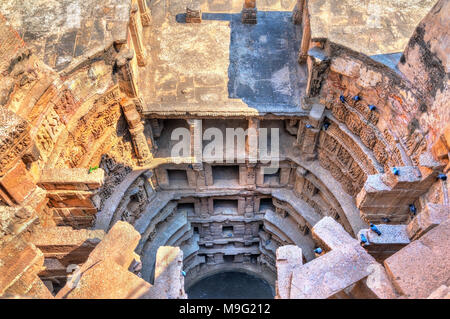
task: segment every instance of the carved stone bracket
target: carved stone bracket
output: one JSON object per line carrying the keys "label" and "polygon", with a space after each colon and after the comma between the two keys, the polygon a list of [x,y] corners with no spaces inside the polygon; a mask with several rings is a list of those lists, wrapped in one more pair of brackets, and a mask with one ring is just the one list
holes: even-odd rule
{"label": "carved stone bracket", "polygon": [[122,108],[129,127],[129,131],[132,137],[133,143],[134,148],[137,156],[139,165],[145,165],[149,164],[152,158],[152,155],[144,133],[144,126],[142,123],[140,115],[136,108],[136,104],[132,101],[128,101],[122,104]]}

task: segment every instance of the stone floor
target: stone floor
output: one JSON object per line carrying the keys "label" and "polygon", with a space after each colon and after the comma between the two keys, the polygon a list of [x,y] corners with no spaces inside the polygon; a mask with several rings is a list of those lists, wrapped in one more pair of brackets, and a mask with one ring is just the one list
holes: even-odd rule
{"label": "stone floor", "polygon": [[309,2],[309,8],[311,31],[311,38],[327,38],[332,41],[368,55],[389,54],[403,51],[417,25],[426,15],[436,2],[436,0],[371,0],[367,1],[355,0],[318,0]]}
{"label": "stone floor", "polygon": [[301,27],[294,25],[291,20],[294,1],[272,1],[258,4],[257,25],[245,25],[241,23],[241,15],[242,1],[211,1],[203,4],[203,20],[201,24],[186,24],[184,15],[187,0],[177,1],[161,1],[150,4],[153,18],[152,26],[145,31],[145,41],[149,55],[148,62],[152,66],[140,74],[141,88],[145,87],[142,93],[144,97],[144,113],[161,112],[215,112],[219,111],[223,114],[244,111],[252,114],[263,113],[292,114],[301,112],[300,103],[306,84],[306,68],[298,65],[297,56],[301,38]]}

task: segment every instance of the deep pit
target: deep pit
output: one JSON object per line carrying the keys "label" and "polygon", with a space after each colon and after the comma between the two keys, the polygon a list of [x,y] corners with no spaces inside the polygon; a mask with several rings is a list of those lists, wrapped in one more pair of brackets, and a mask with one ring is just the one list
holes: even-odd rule
{"label": "deep pit", "polygon": [[249,274],[241,272],[223,272],[206,277],[197,282],[186,290],[189,299],[270,299],[274,298],[274,289],[265,280]]}

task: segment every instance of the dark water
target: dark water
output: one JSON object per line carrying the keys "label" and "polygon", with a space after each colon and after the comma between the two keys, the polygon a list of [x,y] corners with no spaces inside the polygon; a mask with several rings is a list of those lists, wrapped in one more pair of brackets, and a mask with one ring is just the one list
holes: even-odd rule
{"label": "dark water", "polygon": [[189,299],[230,299],[234,298],[239,299],[273,299],[274,297],[270,285],[265,281],[249,274],[238,272],[224,272],[207,277],[201,280],[191,287],[186,291]]}

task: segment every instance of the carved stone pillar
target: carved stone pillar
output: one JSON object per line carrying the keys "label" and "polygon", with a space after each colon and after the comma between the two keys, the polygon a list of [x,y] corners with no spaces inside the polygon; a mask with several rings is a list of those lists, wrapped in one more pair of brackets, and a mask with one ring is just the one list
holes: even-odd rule
{"label": "carved stone pillar", "polygon": [[209,202],[208,198],[206,198],[202,197],[201,199],[200,197],[201,213],[201,218],[208,218],[210,214],[209,206]]}
{"label": "carved stone pillar", "polygon": [[224,262],[224,259],[223,258],[224,254],[222,253],[218,253],[214,254],[214,260],[216,264],[220,264]]}
{"label": "carved stone pillar", "polygon": [[132,136],[133,143],[138,160],[139,165],[145,165],[150,164],[152,157],[151,153],[148,147],[147,141],[143,132],[144,128],[142,124],[140,126],[134,129],[129,130]]}
{"label": "carved stone pillar", "polygon": [[151,23],[151,15],[147,5],[146,0],[138,0],[139,10],[141,18],[141,22],[143,27],[149,26]]}
{"label": "carved stone pillar", "polygon": [[257,17],[256,0],[245,0],[244,3],[242,11],[242,23],[247,24],[256,24],[257,22]]}
{"label": "carved stone pillar", "polygon": [[280,185],[286,185],[290,182],[289,181],[291,170],[290,166],[288,167],[280,167]]}
{"label": "carved stone pillar", "polygon": [[248,121],[248,133],[246,141],[246,150],[248,158],[248,162],[251,163],[257,163],[258,157],[258,144],[259,136],[260,120],[255,118],[250,118]]}
{"label": "carved stone pillar", "polygon": [[301,44],[298,61],[302,64],[306,62],[308,55],[307,51],[308,52],[310,45],[311,35],[311,31],[309,15],[308,13],[307,6],[304,6],[304,8],[302,11],[302,16],[303,32]]}
{"label": "carved stone pillar", "polygon": [[248,197],[244,200],[246,200],[245,213],[245,217],[248,218],[252,218],[254,215],[254,198],[252,197]]}
{"label": "carved stone pillar", "polygon": [[142,25],[138,23],[137,19],[139,10],[137,5],[134,5],[131,11],[129,26],[130,32],[133,42],[133,44],[136,54],[137,61],[139,66],[145,66],[147,57],[145,47],[142,40]]}
{"label": "carved stone pillar", "polygon": [[300,146],[301,144],[301,149],[308,159],[315,158],[315,154],[316,146],[320,132],[325,108],[324,105],[316,103],[312,105],[309,116],[305,125],[299,125],[299,134],[297,137],[297,141]]}
{"label": "carved stone pillar", "polygon": [[202,159],[202,120],[197,119],[195,120],[189,119],[187,121],[189,126],[191,142],[190,144],[191,148],[191,155],[193,158],[193,166],[194,170],[203,170]]}
{"label": "carved stone pillar", "polygon": [[314,153],[316,146],[317,139],[320,132],[320,129],[316,128],[311,128],[305,131],[305,132],[302,150],[307,156],[309,158],[314,158]]}
{"label": "carved stone pillar", "polygon": [[121,92],[125,93],[128,97],[132,98],[136,98],[139,96],[135,78],[130,63],[134,56],[134,52],[126,49],[122,49],[117,55],[115,63],[118,71],[117,73],[118,75],[119,85]]}
{"label": "carved stone pillar", "polygon": [[303,15],[303,8],[305,4],[305,0],[297,0],[297,2],[294,8],[293,15],[293,23],[297,25],[299,25],[302,23]]}

